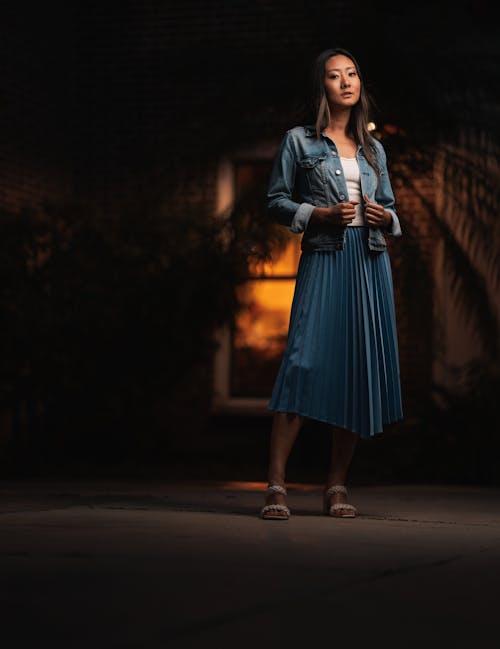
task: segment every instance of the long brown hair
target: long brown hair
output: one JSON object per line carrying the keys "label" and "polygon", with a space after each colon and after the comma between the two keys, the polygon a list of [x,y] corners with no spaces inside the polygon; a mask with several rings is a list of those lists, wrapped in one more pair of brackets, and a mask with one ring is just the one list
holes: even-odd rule
{"label": "long brown hair", "polygon": [[360,97],[357,103],[352,107],[346,131],[362,148],[367,161],[374,169],[379,178],[380,172],[377,163],[377,151],[373,136],[369,133],[368,126],[372,109],[372,103],[365,89],[359,65],[352,54],[343,48],[335,48],[322,51],[315,60],[313,70],[313,89],[312,106],[315,117],[316,136],[320,140],[322,130],[329,124],[331,115],[325,91],[324,81],[326,61],[332,56],[339,54],[346,56],[353,62],[360,80]]}

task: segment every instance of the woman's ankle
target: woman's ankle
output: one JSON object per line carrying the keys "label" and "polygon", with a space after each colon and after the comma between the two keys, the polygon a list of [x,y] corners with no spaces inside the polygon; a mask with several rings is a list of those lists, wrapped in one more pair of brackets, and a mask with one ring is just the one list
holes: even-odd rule
{"label": "woman's ankle", "polygon": [[340,486],[346,486],[347,477],[345,475],[341,475],[337,474],[328,474],[326,484],[329,486],[335,485]]}
{"label": "woman's ankle", "polygon": [[285,471],[282,469],[274,469],[268,472],[268,484],[277,484],[283,486],[285,486],[286,479],[285,475]]}

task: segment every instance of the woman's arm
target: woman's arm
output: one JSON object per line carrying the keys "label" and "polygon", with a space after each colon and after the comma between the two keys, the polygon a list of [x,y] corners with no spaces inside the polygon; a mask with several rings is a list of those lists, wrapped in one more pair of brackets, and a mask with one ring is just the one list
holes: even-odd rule
{"label": "woman's arm", "polygon": [[301,233],[306,229],[315,206],[308,203],[299,203],[292,200],[292,195],[295,181],[296,165],[296,158],[290,131],[287,131],[280,145],[274,161],[267,192],[267,206],[268,214],[278,223],[289,227],[293,233]]}
{"label": "woman's arm", "polygon": [[385,151],[383,145],[377,140],[375,140],[379,153],[380,170],[381,174],[380,179],[375,194],[375,202],[382,206],[391,214],[392,218],[388,226],[381,228],[385,233],[392,236],[402,236],[401,226],[395,208],[395,200],[387,168],[387,160]]}

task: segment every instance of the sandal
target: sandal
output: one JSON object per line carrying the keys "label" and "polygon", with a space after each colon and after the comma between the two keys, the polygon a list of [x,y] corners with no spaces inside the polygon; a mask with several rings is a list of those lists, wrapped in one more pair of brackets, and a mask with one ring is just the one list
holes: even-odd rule
{"label": "sandal", "polygon": [[[261,518],[269,520],[288,520],[290,516],[290,510],[286,505],[280,504],[270,504],[263,507],[260,513]],[[287,496],[287,491],[283,486],[276,484],[271,484],[266,489],[268,494],[277,493]]]}
{"label": "sandal", "polygon": [[[337,503],[333,505],[329,506],[330,497],[335,494],[341,493],[347,495],[347,489],[341,485],[333,485],[324,491],[323,510],[324,514],[336,517],[349,518],[355,517],[357,513],[357,509],[352,505],[345,503]],[[342,513],[342,510],[347,510],[347,513]]]}

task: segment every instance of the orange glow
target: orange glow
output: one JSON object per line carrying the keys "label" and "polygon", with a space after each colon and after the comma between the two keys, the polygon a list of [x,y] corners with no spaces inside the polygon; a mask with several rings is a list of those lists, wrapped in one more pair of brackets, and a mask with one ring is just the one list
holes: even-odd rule
{"label": "orange glow", "polygon": [[[274,254],[272,261],[251,264],[249,268],[249,276],[264,278],[259,280],[249,279],[239,290],[239,297],[245,305],[237,318],[234,341],[235,350],[249,348],[266,358],[278,357],[284,350],[288,328],[296,275],[301,252],[299,237],[290,235],[290,239],[284,251]],[[280,277],[285,279],[274,279]]]}
{"label": "orange glow", "polygon": [[396,135],[405,136],[407,132],[403,129],[395,125],[391,124],[384,124],[383,127],[384,131],[390,134],[391,135]]}
{"label": "orange glow", "polygon": [[[217,483],[223,490],[250,491],[264,491],[268,483],[264,482],[227,481]],[[290,490],[302,492],[316,491],[323,488],[323,485],[308,483],[293,483],[287,482],[287,489]]]}
{"label": "orange glow", "polygon": [[289,241],[285,250],[278,255],[276,254],[271,262],[255,262],[250,264],[249,268],[249,272],[252,277],[261,276],[271,277],[282,276],[295,276],[297,271],[301,251],[300,248],[300,237],[293,236]]}
{"label": "orange glow", "polygon": [[246,305],[237,318],[234,344],[236,348],[250,347],[268,356],[273,356],[282,352],[287,332],[295,282],[295,280],[284,280],[267,279],[263,280],[249,280],[240,289],[240,297]]}

